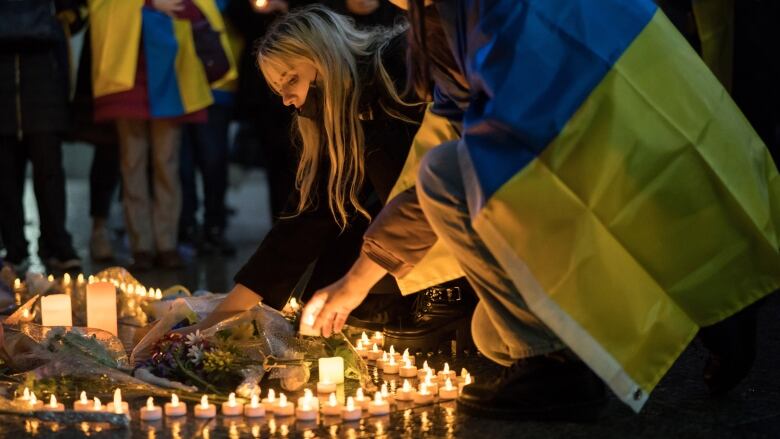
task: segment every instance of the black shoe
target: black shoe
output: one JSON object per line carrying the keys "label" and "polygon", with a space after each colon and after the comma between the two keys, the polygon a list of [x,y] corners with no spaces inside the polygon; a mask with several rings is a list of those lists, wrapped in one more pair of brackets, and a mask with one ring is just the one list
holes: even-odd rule
{"label": "black shoe", "polygon": [[210,254],[217,253],[226,256],[232,256],[236,254],[236,248],[225,238],[223,229],[218,227],[210,227],[206,230],[204,238],[199,249],[199,253]]}
{"label": "black shoe", "polygon": [[353,327],[369,331],[382,331],[386,324],[393,321],[397,321],[400,317],[408,315],[413,305],[413,298],[409,296],[402,296],[398,293],[391,293],[389,294],[369,294],[359,306],[351,312],[347,319],[346,324]]}
{"label": "black shoe", "polygon": [[581,361],[561,352],[538,356],[519,360],[502,372],[501,376],[492,382],[481,383],[477,382],[464,387],[461,395],[457,400],[459,411],[474,416],[523,421],[591,421],[597,419],[607,402],[606,389],[604,383]]}
{"label": "black shoe", "polygon": [[703,371],[703,378],[711,394],[716,395],[724,394],[738,385],[747,375],[752,367],[756,354],[757,314],[760,304],[755,303],[722,321],[710,326],[701,328],[698,336],[710,353],[708,360]]}
{"label": "black shoe", "polygon": [[58,256],[49,257],[43,260],[48,270],[48,271],[56,273],[77,273],[82,271],[81,259],[76,255],[75,250]]}
{"label": "black shoe", "polygon": [[414,309],[410,317],[393,325],[386,325],[384,329],[385,343],[401,349],[409,348],[412,352],[425,352],[434,351],[441,345],[456,338],[457,350],[465,350],[473,348],[470,327],[471,317],[478,300],[473,290],[464,277],[428,289],[416,294]]}

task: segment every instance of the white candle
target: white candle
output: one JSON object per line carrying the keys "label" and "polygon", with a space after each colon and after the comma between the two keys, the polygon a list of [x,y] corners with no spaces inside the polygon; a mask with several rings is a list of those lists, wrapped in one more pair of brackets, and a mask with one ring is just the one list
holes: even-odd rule
{"label": "white candle", "polygon": [[417,404],[428,404],[433,402],[433,395],[428,389],[425,383],[421,383],[419,390],[414,396],[414,402]]}
{"label": "white candle", "polygon": [[296,409],[296,419],[303,421],[309,421],[316,420],[317,414],[317,408],[311,405],[309,400],[305,400],[300,403]]}
{"label": "white candle", "polygon": [[40,410],[43,406],[43,402],[38,400],[34,392],[31,392],[29,398],[26,402],[27,408],[31,410]]}
{"label": "white candle", "polygon": [[259,402],[259,398],[257,394],[253,394],[251,398],[250,403],[244,406],[244,416],[251,418],[261,417],[265,416],[265,409],[263,405]]}
{"label": "white candle", "polygon": [[374,343],[370,351],[367,352],[367,356],[368,360],[377,360],[382,355],[382,351],[378,348],[377,344]]}
{"label": "white candle", "polygon": [[321,394],[328,394],[336,391],[336,387],[337,387],[336,383],[335,383],[328,381],[319,381],[317,384],[317,392]]}
{"label": "white candle", "polygon": [[62,280],[62,283],[63,287],[69,287],[71,284],[71,277],[69,273],[64,273]]}
{"label": "white candle", "polygon": [[28,387],[25,387],[21,395],[16,398],[21,401],[29,401],[30,397],[30,391]]}
{"label": "white candle", "polygon": [[416,392],[414,388],[412,388],[408,380],[405,379],[401,389],[397,389],[396,392],[395,399],[399,401],[412,401]]}
{"label": "white candle", "polygon": [[456,380],[456,375],[454,371],[450,370],[449,366],[447,362],[445,362],[442,370],[438,374],[438,379],[442,384],[448,379],[452,380]]}
{"label": "white candle", "polygon": [[418,369],[418,378],[419,380],[423,380],[429,373],[431,374],[435,374],[435,370],[429,367],[427,361],[424,361],[422,369]]}
{"label": "white candle", "polygon": [[355,404],[364,410],[367,409],[369,402],[370,404],[370,399],[366,398],[364,394],[364,392],[362,388],[358,388],[355,395],[354,400]]}
{"label": "white candle", "polygon": [[366,358],[368,354],[368,351],[361,340],[359,340],[356,345],[355,349],[359,356],[363,358]]}
{"label": "white candle", "polygon": [[186,403],[180,402],[178,397],[175,393],[171,395],[171,400],[169,403],[165,403],[164,406],[165,415],[171,417],[175,417],[182,416],[186,415],[187,409]]}
{"label": "white candle", "polygon": [[101,412],[105,411],[105,410],[100,399],[94,396],[93,401],[92,411]]}
{"label": "white candle", "polygon": [[374,334],[371,339],[371,342],[378,345],[380,347],[384,345],[384,338],[382,333],[378,331],[375,331]]}
{"label": "white candle", "polygon": [[225,416],[238,416],[242,414],[245,405],[236,401],[235,393],[231,392],[229,395],[228,401],[222,403],[222,414]]}
{"label": "white candle", "polygon": [[399,373],[401,377],[408,378],[412,378],[417,377],[418,369],[410,363],[409,359],[406,359],[403,366],[399,369]]}
{"label": "white candle", "polygon": [[381,369],[384,370],[385,363],[386,364],[389,360],[390,356],[387,351],[384,351],[381,357],[376,360],[376,365],[377,369]]}
{"label": "white candle", "polygon": [[77,277],[77,285],[83,285],[85,282],[84,274],[83,273],[79,273],[79,274]]}
{"label": "white candle", "polygon": [[401,358],[403,362],[404,361],[408,359],[412,365],[416,365],[416,357],[412,355],[410,355],[408,348],[404,350],[404,351]]}
{"label": "white candle", "polygon": [[355,405],[354,399],[351,397],[347,398],[346,406],[342,410],[342,418],[348,421],[357,420],[361,418],[362,414],[362,409]]}
{"label": "white candle", "polygon": [[471,375],[467,373],[466,377],[464,378],[463,382],[462,382],[458,384],[459,392],[460,393],[462,393],[464,387],[471,384],[472,383],[472,379]]}
{"label": "white candle", "polygon": [[330,393],[328,400],[328,402],[324,404],[321,408],[322,412],[325,416],[337,416],[341,415],[343,407],[337,400],[335,393]]}
{"label": "white candle", "polygon": [[378,416],[385,415],[389,414],[390,410],[389,402],[383,399],[381,392],[376,392],[374,395],[374,400],[369,403],[368,410],[369,414],[373,416]]}
{"label": "white candle", "polygon": [[399,365],[392,356],[388,359],[390,360],[384,364],[383,371],[386,374],[398,374],[399,370]]}
{"label": "white candle", "polygon": [[87,398],[85,390],[80,393],[80,400],[74,401],[73,406],[74,411],[88,411],[92,409],[92,406],[90,402]]}
{"label": "white candle", "polygon": [[303,403],[307,403],[311,407],[315,407],[313,408],[319,409],[319,400],[315,397],[310,389],[304,389],[304,395],[298,399],[298,406],[302,405]]}
{"label": "white candle", "polygon": [[295,412],[295,405],[287,400],[285,393],[280,393],[278,404],[274,407],[274,415],[277,417],[281,417],[292,416]]}
{"label": "white candle", "polygon": [[438,392],[438,382],[434,380],[434,376],[429,370],[429,372],[425,377],[423,381],[425,383],[427,390],[433,394],[437,394]]}
{"label": "white candle", "polygon": [[204,394],[201,399],[201,403],[194,407],[194,416],[197,418],[207,419],[208,418],[212,418],[216,416],[216,405],[208,403],[208,397]]}
{"label": "white candle", "polygon": [[266,412],[273,412],[275,407],[278,405],[278,401],[277,401],[274,389],[269,389],[267,398],[262,399],[262,404]]}
{"label": "white candle", "polygon": [[116,290],[114,284],[103,282],[99,282],[87,286],[86,302],[87,308],[87,326],[91,328],[102,329],[114,335],[118,335],[117,324]]}
{"label": "white candle", "polygon": [[386,382],[381,385],[380,392],[383,398],[391,404],[394,403],[394,399],[393,395],[390,394],[388,390],[388,386]]}
{"label": "white candle", "polygon": [[450,400],[458,398],[458,388],[452,385],[452,381],[448,378],[445,382],[444,386],[439,389],[439,398],[443,400]]}
{"label": "white candle", "polygon": [[57,402],[56,396],[53,393],[50,397],[49,405],[48,403],[44,408],[43,406],[43,410],[59,412],[64,411],[64,404],[60,403]]}
{"label": "white candle", "polygon": [[162,419],[162,407],[154,405],[153,397],[149,397],[147,400],[146,406],[140,409],[140,419],[146,421],[154,421]]}
{"label": "white candle", "polygon": [[109,403],[107,407],[107,411],[118,414],[123,414],[130,415],[128,402],[122,401],[121,390],[118,388],[114,390],[113,401]]}
{"label": "white candle", "polygon": [[65,294],[55,294],[41,297],[41,317],[43,326],[72,326],[71,297]]}
{"label": "white candle", "polygon": [[332,383],[339,384],[344,383],[344,361],[342,357],[329,357],[325,358],[320,358],[318,361],[319,381],[328,381]]}

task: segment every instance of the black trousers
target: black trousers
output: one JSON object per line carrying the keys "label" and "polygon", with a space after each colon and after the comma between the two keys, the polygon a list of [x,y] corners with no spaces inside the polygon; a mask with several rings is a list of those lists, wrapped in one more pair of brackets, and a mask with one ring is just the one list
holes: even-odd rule
{"label": "black trousers", "polygon": [[25,219],[23,203],[26,164],[29,160],[33,167],[33,181],[40,221],[39,253],[43,259],[50,257],[68,258],[75,255],[72,246],[70,234],[65,229],[66,212],[65,179],[62,163],[61,140],[59,134],[52,132],[26,133],[21,141],[14,136],[0,135],[0,232],[7,251],[6,259],[13,263],[18,263],[29,256],[27,240],[24,233]]}
{"label": "black trousers", "polygon": [[90,217],[108,219],[112,202],[114,199],[119,180],[120,173],[119,166],[119,153],[117,144],[106,144],[104,145],[95,145],[95,150],[89,176],[90,184]]}

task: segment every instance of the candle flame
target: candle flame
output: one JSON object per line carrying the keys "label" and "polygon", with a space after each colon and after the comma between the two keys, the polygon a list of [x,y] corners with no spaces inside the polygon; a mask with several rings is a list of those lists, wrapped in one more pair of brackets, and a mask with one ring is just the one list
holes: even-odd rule
{"label": "candle flame", "polygon": [[162,291],[158,288],[155,293],[155,298],[159,300],[160,299],[162,299]]}
{"label": "candle flame", "polygon": [[369,339],[366,333],[362,331],[361,340],[367,343],[369,342]]}
{"label": "candle flame", "polygon": [[297,300],[294,297],[290,299],[289,304],[290,308],[294,311],[296,311],[298,310],[300,306]]}
{"label": "candle flame", "polygon": [[232,391],[229,395],[228,405],[232,407],[235,407],[236,405],[236,399],[234,391],[233,393]]}
{"label": "candle flame", "polygon": [[93,409],[96,411],[98,411],[102,409],[102,404],[99,398],[95,397],[94,396],[93,403]]}
{"label": "candle flame", "polygon": [[127,286],[127,293],[131,295],[135,293],[135,285],[131,284]]}
{"label": "candle flame", "polygon": [[383,403],[385,401],[383,401],[381,392],[376,392],[374,395],[374,403],[378,405]]}
{"label": "candle flame", "polygon": [[30,392],[29,388],[25,387],[23,391],[23,395],[22,398],[26,400],[29,400],[30,398]]}
{"label": "candle flame", "polygon": [[373,352],[378,352],[378,347],[376,343],[374,343],[372,349]]}
{"label": "candle flame", "polygon": [[461,377],[465,377],[464,378],[468,375],[468,373],[466,368],[462,368],[460,373]]}
{"label": "candle flame", "polygon": [[250,406],[253,408],[255,408],[257,407],[259,402],[258,400],[258,396],[257,394],[253,394],[251,398]]}
{"label": "candle flame", "polygon": [[445,389],[450,390],[452,389],[452,383],[450,378],[447,378],[445,382]]}
{"label": "candle flame", "polygon": [[14,281],[14,289],[16,290],[21,289],[21,280],[18,278],[17,277]]}
{"label": "candle flame", "polygon": [[204,394],[202,396],[200,404],[203,409],[208,409],[209,405],[208,400],[208,396]]}
{"label": "candle flame", "polygon": [[362,340],[358,340],[356,346],[356,350],[360,350],[364,349]]}
{"label": "candle flame", "polygon": [[255,5],[259,8],[264,8],[267,4],[267,0],[256,0]]}
{"label": "candle flame", "polygon": [[284,393],[280,393],[278,406],[281,407],[285,407],[287,404],[287,398],[285,394]]}
{"label": "candle flame", "polygon": [[124,282],[122,282],[119,287],[122,292],[123,290],[123,292],[127,290],[127,284]]}
{"label": "candle flame", "polygon": [[382,356],[382,360],[383,362],[387,362],[388,360],[388,354],[385,350],[385,352],[383,352]]}
{"label": "candle flame", "polygon": [[153,410],[154,408],[154,404],[153,397],[149,397],[147,400],[146,405],[147,410]]}
{"label": "candle flame", "polygon": [[423,368],[425,370],[430,370],[430,368],[427,362],[427,361],[428,360],[424,361]]}
{"label": "candle flame", "polygon": [[276,398],[275,392],[274,389],[269,389],[268,394],[268,398],[267,398],[269,402],[274,402]]}
{"label": "candle flame", "polygon": [[347,402],[346,406],[348,411],[352,411],[355,409],[354,404],[354,400],[351,396],[347,398]]}
{"label": "candle flame", "polygon": [[464,384],[467,385],[472,383],[472,378],[470,374],[467,374],[464,380]]}
{"label": "candle flame", "polygon": [[49,404],[51,408],[57,408],[58,404],[57,405],[57,400],[54,394],[53,393],[50,397],[50,401]]}
{"label": "candle flame", "polygon": [[24,319],[28,319],[30,317],[30,313],[28,308],[24,308],[22,312],[22,316]]}
{"label": "candle flame", "polygon": [[356,392],[356,399],[362,400],[363,398],[364,400],[364,393],[362,388],[358,388]]}
{"label": "candle flame", "polygon": [[85,390],[84,392],[83,390],[80,395],[80,402],[83,404],[87,404],[88,401]]}
{"label": "candle flame", "polygon": [[83,284],[84,282],[84,275],[83,273],[79,273],[79,275],[77,277],[77,283],[79,284]]}
{"label": "candle flame", "polygon": [[121,391],[118,387],[114,392],[113,401],[116,407],[117,406],[121,406],[122,402]]}
{"label": "candle flame", "polygon": [[29,404],[32,406],[34,406],[37,402],[37,398],[34,392],[31,392],[29,400]]}
{"label": "candle flame", "polygon": [[409,381],[405,379],[403,383],[403,384],[402,388],[404,392],[408,392],[412,389],[411,388]]}
{"label": "candle flame", "polygon": [[373,338],[378,339],[382,339],[383,337],[382,333],[376,330]]}
{"label": "candle flame", "polygon": [[395,355],[396,352],[393,345],[391,345],[389,349],[389,351],[391,355]]}
{"label": "candle flame", "polygon": [[443,370],[444,374],[449,374],[450,369],[448,364],[446,361],[444,364]]}
{"label": "candle flame", "polygon": [[69,273],[65,273],[63,276],[63,282],[62,280],[63,285],[69,285],[71,282],[71,277]]}
{"label": "candle flame", "polygon": [[171,404],[173,407],[177,407],[179,404],[179,400],[178,396],[174,393],[171,397]]}
{"label": "candle flame", "polygon": [[336,394],[334,393],[330,393],[329,398],[329,404],[331,407],[335,407],[337,404]]}
{"label": "candle flame", "polygon": [[47,278],[48,282],[54,282],[54,277],[51,273]]}
{"label": "candle flame", "polygon": [[88,283],[91,284],[95,282],[95,277],[93,275],[89,275],[88,279]]}

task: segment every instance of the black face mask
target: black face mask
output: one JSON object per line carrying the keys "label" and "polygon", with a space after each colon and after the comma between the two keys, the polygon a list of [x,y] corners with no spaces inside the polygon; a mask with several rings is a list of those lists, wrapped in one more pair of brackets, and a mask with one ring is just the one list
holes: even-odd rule
{"label": "black face mask", "polygon": [[317,87],[315,82],[312,82],[309,87],[306,98],[301,107],[296,109],[299,117],[310,119],[316,122],[320,121],[322,110],[322,97],[320,89]]}

